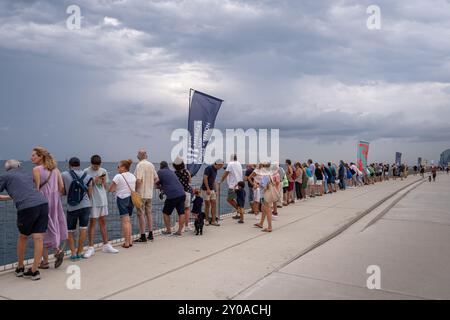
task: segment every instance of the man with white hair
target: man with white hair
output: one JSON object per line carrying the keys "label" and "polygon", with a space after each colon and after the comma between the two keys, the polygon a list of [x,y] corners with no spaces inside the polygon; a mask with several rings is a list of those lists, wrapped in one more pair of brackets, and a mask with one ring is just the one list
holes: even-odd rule
{"label": "man with white hair", "polygon": [[[40,280],[40,273],[37,267],[41,261],[43,252],[43,243],[44,235],[47,230],[48,220],[48,203],[46,199],[36,188],[31,175],[23,171],[20,166],[20,162],[16,160],[8,160],[5,164],[6,173],[0,175],[0,192],[6,191],[10,196],[1,196],[0,200],[13,200],[17,210],[17,225],[20,233],[17,244],[18,265],[15,271],[15,276],[30,278],[33,280]],[[27,240],[31,234],[34,244],[34,261],[32,267],[25,271],[24,260]]]}
{"label": "man with white hair", "polygon": [[[154,166],[148,159],[148,155],[145,149],[139,149],[137,157],[139,161],[136,167],[135,173],[134,173],[137,179],[136,184],[136,190],[140,195],[142,199],[142,208],[137,208],[138,217],[140,233],[141,237],[134,242],[138,243],[145,243],[148,241],[154,241],[153,232],[152,202],[154,186],[158,180],[158,176]],[[145,229],[145,216],[147,219],[147,224],[149,232],[148,238],[146,235]]]}

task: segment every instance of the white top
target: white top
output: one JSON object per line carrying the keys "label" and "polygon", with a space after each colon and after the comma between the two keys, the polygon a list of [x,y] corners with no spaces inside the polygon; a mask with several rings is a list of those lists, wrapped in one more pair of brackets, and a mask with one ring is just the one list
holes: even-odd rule
{"label": "white top", "polygon": [[237,161],[233,161],[227,164],[226,172],[230,172],[229,173],[227,177],[227,182],[229,189],[233,189],[237,186],[238,182],[243,181],[243,172],[242,165]]}
{"label": "white top", "polygon": [[135,174],[137,180],[142,180],[142,184],[140,186],[137,191],[143,199],[153,199],[154,180],[157,175],[154,165],[146,159],[139,162],[136,167]]}
{"label": "white top", "polygon": [[[121,199],[124,199],[131,196],[131,194],[130,189],[135,192],[136,178],[132,173],[128,172],[121,174],[117,174],[113,179],[113,181],[116,185],[116,196]],[[128,186],[126,182],[127,181],[130,187],[129,189]]]}

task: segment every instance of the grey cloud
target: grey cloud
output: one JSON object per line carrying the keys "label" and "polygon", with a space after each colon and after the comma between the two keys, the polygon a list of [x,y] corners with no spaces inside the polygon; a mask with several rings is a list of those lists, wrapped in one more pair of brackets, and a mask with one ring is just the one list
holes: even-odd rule
{"label": "grey cloud", "polygon": [[[32,121],[36,117],[42,122],[41,114],[51,114],[56,125],[49,134],[61,131],[74,138],[76,127],[70,119],[84,115],[88,117],[86,132],[110,139],[114,136],[114,144],[127,146],[130,140],[161,140],[161,134],[187,125],[187,91],[190,86],[226,99],[217,121],[218,128],[281,128],[283,138],[308,138],[321,143],[360,138],[375,140],[392,139],[413,144],[431,141],[449,141],[450,65],[450,5],[448,1],[376,1],[382,11],[382,30],[376,31],[366,30],[366,9],[373,1],[328,1],[260,0],[160,1],[132,0],[126,1],[78,0],[84,19],[80,33],[65,30],[66,8],[73,1],[0,1],[0,52],[2,105],[15,105],[14,109],[4,115],[10,130],[1,132],[6,135],[23,127],[21,141],[26,141],[39,126]],[[115,26],[102,24],[105,16],[119,20],[122,24]],[[160,141],[160,151],[166,153],[165,142]],[[24,113],[29,117],[22,122],[18,121]],[[57,147],[64,148],[62,141]]]}

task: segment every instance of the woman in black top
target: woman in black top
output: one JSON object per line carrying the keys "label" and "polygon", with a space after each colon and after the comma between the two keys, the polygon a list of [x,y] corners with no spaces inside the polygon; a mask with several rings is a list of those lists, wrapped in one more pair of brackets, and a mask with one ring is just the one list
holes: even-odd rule
{"label": "woman in black top", "polygon": [[190,231],[189,225],[190,213],[190,208],[192,191],[191,184],[192,179],[189,171],[185,168],[185,164],[181,158],[177,157],[174,161],[173,166],[175,170],[175,173],[183,187],[186,195],[185,206],[185,232]]}
{"label": "woman in black top", "polygon": [[316,170],[315,168],[316,184],[316,193],[319,193],[320,196],[323,196],[324,192],[323,183],[324,178],[323,176],[323,172],[321,166],[317,163],[315,164]]}

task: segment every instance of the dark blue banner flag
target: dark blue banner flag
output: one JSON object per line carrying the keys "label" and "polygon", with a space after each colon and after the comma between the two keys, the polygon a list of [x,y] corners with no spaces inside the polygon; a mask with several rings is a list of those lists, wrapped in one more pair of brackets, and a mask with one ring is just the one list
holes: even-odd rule
{"label": "dark blue banner flag", "polygon": [[401,165],[401,161],[402,153],[398,152],[396,152],[396,158],[395,162],[397,166],[400,166]]}
{"label": "dark blue banner flag", "polygon": [[187,164],[187,168],[193,177],[195,176],[203,164],[205,151],[210,139],[212,131],[214,128],[217,115],[222,104],[223,100],[211,96],[198,91],[193,90],[193,94],[191,98],[190,105],[188,125],[188,129],[190,136],[190,143],[188,147]]}

